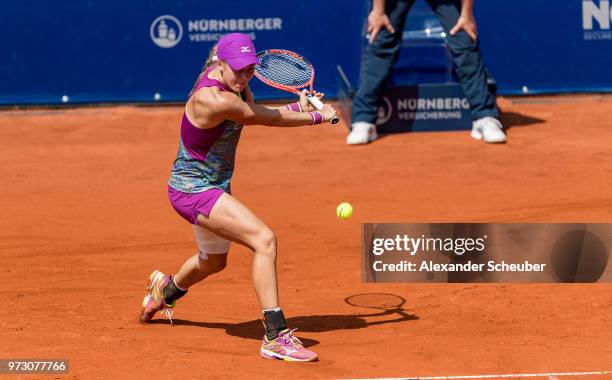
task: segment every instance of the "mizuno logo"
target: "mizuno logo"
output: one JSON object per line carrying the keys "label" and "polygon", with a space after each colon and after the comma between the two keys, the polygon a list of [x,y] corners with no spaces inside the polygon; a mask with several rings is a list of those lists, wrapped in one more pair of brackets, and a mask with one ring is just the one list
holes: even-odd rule
{"label": "mizuno logo", "polygon": [[251,52],[250,47],[248,46],[242,46],[241,49],[241,53],[247,53]]}
{"label": "mizuno logo", "polygon": [[283,348],[286,352],[288,355],[295,352],[299,352],[296,350],[289,349],[283,346],[280,347]]}

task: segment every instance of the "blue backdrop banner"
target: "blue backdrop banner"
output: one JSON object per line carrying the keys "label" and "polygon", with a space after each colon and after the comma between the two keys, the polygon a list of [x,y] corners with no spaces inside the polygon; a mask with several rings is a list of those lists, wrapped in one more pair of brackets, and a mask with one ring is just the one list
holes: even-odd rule
{"label": "blue backdrop banner", "polygon": [[[0,32],[5,36],[0,63],[0,104],[24,104],[73,102],[128,101],[183,101],[199,73],[211,47],[224,33],[239,32],[251,34],[258,49],[282,48],[297,51],[312,61],[316,71],[315,87],[334,96],[336,87],[336,62],[342,62],[348,71],[356,72],[360,55],[359,34],[364,17],[364,7],[360,1],[357,7],[354,0],[338,0],[331,2],[321,0],[301,1],[284,1],[262,0],[257,1],[205,2],[193,0],[173,1],[142,1],[96,0],[55,2],[23,0],[4,3],[0,18]],[[292,95],[265,86],[254,79],[253,88],[258,98],[285,98]]]}
{"label": "blue backdrop banner", "polygon": [[507,1],[498,0],[494,1],[476,1],[475,12],[478,23],[485,62],[498,84],[498,92],[504,94],[570,92],[612,91],[612,36],[611,23],[612,13],[611,2],[607,0],[519,0]]}
{"label": "blue backdrop banner", "polygon": [[[297,51],[312,61],[316,70],[315,87],[333,98],[337,95],[336,65],[341,65],[351,83],[358,84],[358,68],[369,1],[339,0],[282,1],[262,0],[258,1],[204,2],[193,0],[172,1],[141,1],[96,0],[55,2],[24,0],[4,3],[0,18],[0,30],[5,40],[0,58],[0,104],[34,104],[47,103],[184,101],[198,74],[210,48],[221,35],[231,32],[249,33],[254,39],[258,49],[281,48]],[[485,62],[498,84],[499,94],[612,90],[612,8],[609,0],[492,0],[476,2],[476,12]],[[254,79],[253,88],[259,99],[287,98],[288,94],[265,86]],[[420,0],[417,9],[428,7]]]}

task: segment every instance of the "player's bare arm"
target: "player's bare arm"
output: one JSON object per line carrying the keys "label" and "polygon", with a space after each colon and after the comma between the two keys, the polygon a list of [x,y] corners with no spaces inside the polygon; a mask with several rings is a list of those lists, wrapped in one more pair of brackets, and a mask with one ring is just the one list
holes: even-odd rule
{"label": "player's bare arm", "polygon": [[[245,102],[235,95],[231,93],[214,90],[212,94],[205,93],[206,89],[194,96],[194,121],[203,127],[206,126],[213,126],[224,120],[231,120],[242,124],[249,125],[286,126],[288,127],[309,125],[312,124],[312,116],[307,112],[295,112],[284,109],[276,108],[271,108],[264,106]],[[326,105],[321,112],[325,121],[335,115],[335,111],[332,106]]]}
{"label": "player's bare arm", "polygon": [[[305,88],[299,93],[299,102],[302,112],[309,112],[317,110],[311,103],[308,99],[309,93]],[[248,85],[244,92],[244,101],[247,103],[255,103],[253,94]],[[320,92],[314,92],[313,95],[321,101],[324,97],[324,93]],[[282,105],[278,106],[264,106],[271,109],[286,109],[287,105]]]}

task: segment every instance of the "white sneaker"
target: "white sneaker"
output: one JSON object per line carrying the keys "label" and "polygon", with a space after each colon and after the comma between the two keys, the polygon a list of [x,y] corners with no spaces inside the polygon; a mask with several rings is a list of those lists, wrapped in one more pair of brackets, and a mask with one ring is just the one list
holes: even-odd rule
{"label": "white sneaker", "polygon": [[351,131],[347,137],[347,144],[351,145],[364,144],[368,143],[377,139],[378,135],[377,134],[375,125],[367,122],[357,122],[352,124],[352,128]]}
{"label": "white sneaker", "polygon": [[493,117],[484,117],[473,121],[473,127],[471,133],[471,137],[478,140],[482,140],[488,143],[505,143],[507,138],[503,130],[503,127],[499,120]]}

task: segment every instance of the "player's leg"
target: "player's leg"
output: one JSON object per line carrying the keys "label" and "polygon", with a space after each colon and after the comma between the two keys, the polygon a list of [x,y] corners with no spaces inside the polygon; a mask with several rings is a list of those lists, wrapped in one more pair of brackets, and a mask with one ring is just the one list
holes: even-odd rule
{"label": "player's leg", "polygon": [[194,234],[198,249],[198,253],[186,260],[176,275],[171,276],[171,280],[167,286],[163,289],[164,302],[167,304],[172,304],[185,295],[190,287],[211,275],[220,272],[226,267],[228,254],[230,245],[229,241],[198,225],[193,225]]}
{"label": "player's leg", "polygon": [[166,315],[171,319],[172,311],[168,309],[174,307],[176,301],[185,295],[191,286],[213,274],[219,272],[225,268],[227,261],[227,255],[230,246],[230,242],[199,226],[193,225],[198,248],[198,253],[186,260],[175,276],[168,276],[157,270],[151,274],[139,320],[144,323],[149,322],[157,312],[167,310]]}
{"label": "player's leg", "polygon": [[250,248],[254,252],[252,272],[254,286],[258,299],[264,309],[273,309],[279,306],[276,276],[276,237],[272,230],[243,204],[231,195],[224,194],[218,199],[208,218],[202,214],[198,215],[198,223],[202,226],[227,239],[237,242]]}
{"label": "player's leg", "polygon": [[175,283],[179,288],[186,289],[210,276],[223,270],[226,266],[230,243],[228,240],[217,235],[205,228],[199,225],[193,225],[194,234],[198,249],[198,253],[186,260],[174,277]]}
{"label": "player's leg", "polygon": [[263,357],[273,359],[281,359],[291,361],[316,361],[317,355],[313,352],[304,348],[300,341],[292,335],[292,331],[287,328],[287,323],[282,310],[279,306],[276,267],[277,248],[276,237],[272,230],[243,204],[229,194],[223,194],[218,200],[208,217],[201,214],[197,217],[199,224],[221,236],[244,245],[252,249],[253,255],[252,277],[256,293],[262,308],[266,332],[260,352]]}
{"label": "player's leg", "polygon": [[227,261],[227,255],[230,245],[229,241],[198,225],[197,218],[199,214],[208,215],[215,203],[224,192],[220,189],[212,189],[201,193],[187,194],[169,188],[169,195],[171,203],[177,212],[193,225],[195,238],[199,251],[193,256],[186,260],[175,276],[168,276],[156,269],[150,276],[139,319],[142,323],[150,322],[154,315],[160,311],[165,312],[170,319],[175,302],[186,294],[189,287],[207,277],[224,269]]}
{"label": "player's leg", "polygon": [[220,272],[226,267],[227,259],[227,254],[215,254],[208,255],[206,259],[202,258],[201,254],[195,254],[184,262],[179,271],[173,277],[176,286],[182,289],[187,289],[211,275]]}
{"label": "player's leg", "polygon": [[375,126],[379,107],[394,64],[398,58],[407,12],[415,0],[388,0],[386,4],[386,13],[396,33],[390,33],[383,26],[373,42],[366,47],[360,66],[359,85],[356,93],[352,100],[351,131],[347,138],[347,143],[351,145],[367,143],[377,138]]}
{"label": "player's leg", "polygon": [[462,30],[452,36],[449,31],[456,25],[461,13],[461,0],[449,0],[445,1],[433,0],[427,0],[439,19],[447,35],[447,43],[455,64],[458,77],[461,83],[466,97],[471,107],[474,126],[471,137],[489,142],[505,142],[506,138],[501,124],[498,120],[498,111],[495,96],[488,88],[487,79],[487,74],[478,41],[472,41],[466,32]]}

